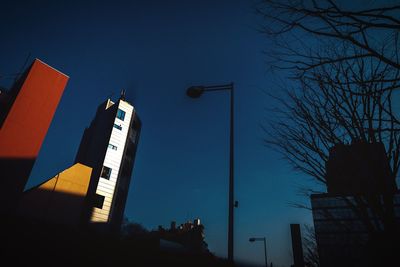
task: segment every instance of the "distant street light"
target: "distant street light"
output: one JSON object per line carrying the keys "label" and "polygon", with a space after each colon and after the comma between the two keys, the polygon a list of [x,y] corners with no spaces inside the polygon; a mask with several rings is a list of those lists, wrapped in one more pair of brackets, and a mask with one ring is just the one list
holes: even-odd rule
{"label": "distant street light", "polygon": [[[259,238],[255,238],[253,237],[248,239],[250,240],[248,241],[252,242],[259,241],[263,241],[264,243],[264,250],[265,262],[265,266],[268,267],[267,254],[266,243],[266,239],[265,237]],[[272,263],[271,264],[272,266]]]}
{"label": "distant street light", "polygon": [[238,204],[234,202],[234,150],[233,145],[234,141],[234,123],[234,88],[233,83],[229,83],[231,84],[208,86],[192,86],[187,89],[186,93],[189,97],[194,98],[198,98],[205,92],[215,91],[230,90],[230,146],[229,181],[229,196],[228,201],[229,205],[228,224],[228,261],[232,266],[234,262],[234,224],[234,205],[236,208]]}

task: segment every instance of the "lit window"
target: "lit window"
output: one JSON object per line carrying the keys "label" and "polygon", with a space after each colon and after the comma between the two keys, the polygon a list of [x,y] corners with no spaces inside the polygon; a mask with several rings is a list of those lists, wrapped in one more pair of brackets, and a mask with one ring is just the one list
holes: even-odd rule
{"label": "lit window", "polygon": [[117,150],[117,146],[110,144],[109,143],[108,147],[114,150]]}
{"label": "lit window", "polygon": [[117,118],[123,121],[125,116],[125,111],[124,111],[120,109],[118,109],[117,114]]}
{"label": "lit window", "polygon": [[122,130],[122,126],[120,125],[114,124],[114,128],[119,129],[117,130]]}
{"label": "lit window", "polygon": [[101,176],[102,178],[109,179],[111,175],[111,168],[105,166],[104,165],[102,169]]}

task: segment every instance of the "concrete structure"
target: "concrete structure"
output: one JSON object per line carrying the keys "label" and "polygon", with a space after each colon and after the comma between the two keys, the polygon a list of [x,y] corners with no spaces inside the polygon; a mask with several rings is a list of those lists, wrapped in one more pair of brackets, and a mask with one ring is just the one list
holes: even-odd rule
{"label": "concrete structure", "polygon": [[361,142],[348,145],[340,144],[336,145],[330,150],[329,157],[326,166],[326,173],[327,189],[328,193],[345,195],[360,194],[371,194],[396,191],[397,187],[395,181],[391,176],[391,171],[384,147],[382,143],[366,143]]}
{"label": "concrete structure", "polygon": [[53,68],[36,58],[31,66],[26,70],[9,91],[1,91],[0,96],[0,168],[1,172],[0,181],[0,187],[4,189],[0,199],[2,206],[0,209],[0,214],[12,212],[19,197],[23,191],[54,114],[68,80],[68,76]]}
{"label": "concrete structure", "polygon": [[[384,227],[383,220],[376,212],[375,207],[371,207],[366,203],[361,207],[356,196],[347,196],[327,194],[314,194],[311,198],[313,218],[320,261],[322,267],[345,266],[368,266],[368,257],[374,256],[373,253],[377,253],[377,251],[369,251],[367,245],[372,242],[373,236],[384,232]],[[400,193],[396,193],[393,197],[395,217],[398,225],[400,222]],[[359,213],[365,211],[365,217]]]}
{"label": "concrete structure", "polygon": [[87,198],[87,202],[85,220],[93,223],[97,223],[113,230],[118,231],[122,222],[135,156],[137,146],[139,138],[141,123],[133,106],[125,101],[123,94],[120,99],[115,103],[109,99],[99,106],[95,117],[90,126],[85,130],[76,158],[76,163],[81,163],[93,168]]}
{"label": "concrete structure", "polygon": [[48,223],[53,223],[76,227],[80,225],[82,216],[85,198],[88,190],[92,169],[84,165],[78,163],[61,172],[52,178],[33,188],[26,191],[21,198],[19,205],[18,214],[30,220],[42,221]]}
{"label": "concrete structure", "polygon": [[[327,172],[326,176],[328,193],[311,195],[312,212],[320,262],[322,267],[346,266],[387,266],[382,262],[389,258],[384,255],[398,243],[393,242],[389,236],[399,230],[400,218],[400,194],[397,190],[397,185],[391,175],[391,171],[386,156],[384,146],[380,144],[357,143],[350,145],[338,145],[331,149],[329,159],[326,166]],[[372,259],[378,259],[380,262],[371,262]],[[378,248],[382,248],[382,251],[378,252]],[[387,245],[388,249],[383,249]]]}
{"label": "concrete structure", "polygon": [[302,244],[302,240],[301,236],[300,225],[298,224],[290,224],[292,243],[292,248],[294,264],[293,263],[292,267],[304,267],[304,260]]}

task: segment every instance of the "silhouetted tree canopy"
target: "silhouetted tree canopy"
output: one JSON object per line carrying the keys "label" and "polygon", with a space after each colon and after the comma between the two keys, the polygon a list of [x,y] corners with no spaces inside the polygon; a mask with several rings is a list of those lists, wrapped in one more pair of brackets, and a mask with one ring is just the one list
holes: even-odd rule
{"label": "silhouetted tree canopy", "polygon": [[138,223],[132,222],[126,217],[125,216],[121,226],[121,232],[122,236],[129,237],[135,236],[142,235],[149,233],[149,232],[145,227]]}

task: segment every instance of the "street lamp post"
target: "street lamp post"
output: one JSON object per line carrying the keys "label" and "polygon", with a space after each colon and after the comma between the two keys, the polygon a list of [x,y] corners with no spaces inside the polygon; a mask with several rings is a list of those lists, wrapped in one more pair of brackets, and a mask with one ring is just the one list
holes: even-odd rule
{"label": "street lamp post", "polygon": [[265,237],[261,238],[256,238],[252,237],[254,238],[249,238],[249,241],[252,242],[259,241],[263,241],[264,243],[264,250],[265,262],[265,266],[268,267],[267,254],[266,243],[266,239]]}
{"label": "street lamp post", "polygon": [[187,89],[187,95],[192,98],[198,98],[205,92],[230,90],[230,146],[229,169],[229,194],[228,201],[229,205],[228,224],[228,260],[233,266],[234,258],[234,195],[234,144],[233,146],[234,140],[234,88],[233,83],[229,83],[231,84],[208,86],[192,86]]}

